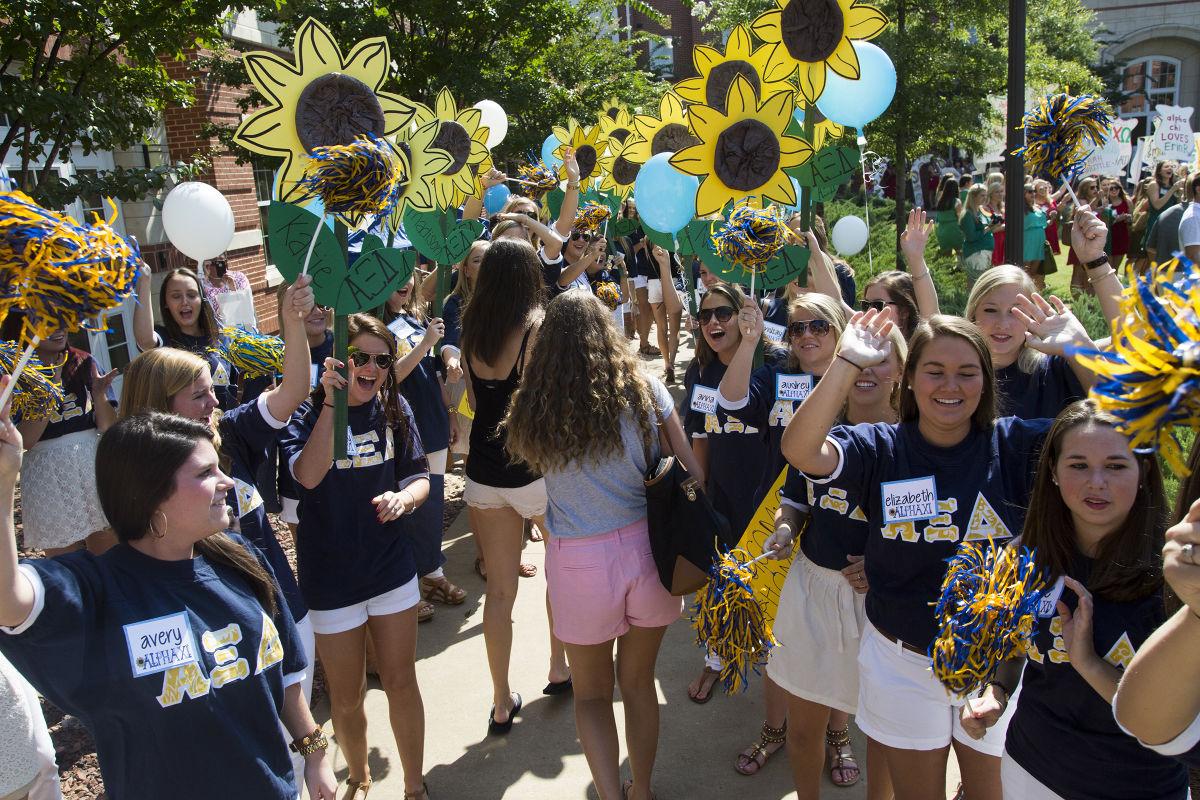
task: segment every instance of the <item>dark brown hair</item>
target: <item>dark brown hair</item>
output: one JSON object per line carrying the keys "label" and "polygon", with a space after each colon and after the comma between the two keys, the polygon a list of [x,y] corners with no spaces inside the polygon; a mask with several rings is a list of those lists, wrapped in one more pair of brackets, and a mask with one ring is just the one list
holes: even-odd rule
{"label": "dark brown hair", "polygon": [[523,241],[503,239],[491,244],[480,266],[473,295],[462,312],[460,348],[466,360],[477,359],[488,366],[499,361],[509,334],[527,328],[532,315],[546,303],[547,293],[540,261],[532,245]]}
{"label": "dark brown hair", "polygon": [[[153,514],[176,492],[176,473],[191,455],[201,440],[214,441],[214,434],[209,425],[174,415],[153,412],[121,418],[103,434],[97,447],[96,466],[97,493],[102,509],[121,543],[140,540],[150,532]],[[257,558],[223,533],[215,533],[195,543],[195,551],[210,561],[225,565],[246,579],[260,603],[273,616],[277,609],[275,582]]]}
{"label": "dark brown hair", "polygon": [[911,337],[920,319],[920,315],[912,277],[909,273],[897,270],[890,270],[879,273],[864,286],[864,299],[866,289],[876,285],[880,286],[897,306],[897,310],[902,309],[907,312],[907,324],[902,331],[906,340]]}
{"label": "dark brown hair", "polygon": [[[390,356],[395,360],[397,355],[395,336],[380,320],[367,314],[357,313],[349,316],[347,320],[347,343],[352,342],[361,335],[370,335],[386,344]],[[389,369],[381,391],[387,425],[400,434],[405,440],[412,434],[408,429],[407,417],[402,410],[399,397],[399,388],[394,369]],[[318,383],[311,395],[312,408],[319,410],[325,401],[324,384]]]}
{"label": "dark brown hair", "polygon": [[[1139,486],[1134,502],[1121,526],[1101,540],[1087,587],[1094,595],[1116,602],[1139,600],[1163,588],[1161,556],[1167,524],[1166,502],[1161,473],[1156,459],[1150,455],[1135,455],[1139,471]],[[1100,409],[1095,400],[1087,399],[1075,402],[1060,412],[1049,432],[1040,457],[1021,540],[1022,545],[1036,550],[1036,562],[1049,582],[1067,573],[1077,551],[1072,515],[1053,479],[1065,436],[1071,431],[1087,425],[1116,427],[1119,418]]]}
{"label": "dark brown hair", "polygon": [[168,341],[162,343],[167,346],[173,346],[173,342],[182,340],[183,333],[170,311],[165,301],[169,285],[175,279],[187,279],[195,282],[200,298],[200,310],[198,321],[203,337],[211,341],[218,335],[219,328],[212,308],[196,273],[186,268],[177,268],[167,273],[160,285],[158,298],[163,317],[162,323],[167,333]]}
{"label": "dark brown hair", "polygon": [[952,337],[965,341],[975,350],[980,362],[983,379],[983,386],[978,406],[971,419],[977,429],[984,430],[990,429],[996,419],[996,385],[995,372],[990,353],[983,335],[973,323],[959,317],[947,315],[935,315],[919,322],[909,341],[909,353],[904,365],[899,410],[901,421],[911,422],[919,420],[919,411],[911,385],[924,348],[937,338]]}
{"label": "dark brown hair", "polygon": [[958,179],[949,173],[942,175],[935,193],[934,210],[938,211],[953,210],[959,198],[960,187]]}

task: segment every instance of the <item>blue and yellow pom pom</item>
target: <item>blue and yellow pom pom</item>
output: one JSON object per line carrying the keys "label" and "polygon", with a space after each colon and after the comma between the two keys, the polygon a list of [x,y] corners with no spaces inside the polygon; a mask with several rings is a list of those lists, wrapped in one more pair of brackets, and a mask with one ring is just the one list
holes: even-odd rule
{"label": "blue and yellow pom pom", "polygon": [[621,300],[620,290],[617,284],[611,281],[603,281],[595,284],[593,288],[594,294],[611,310],[616,310],[620,304]]}
{"label": "blue and yellow pom pom", "polygon": [[964,543],[949,563],[935,612],[940,631],[928,650],[934,675],[952,695],[965,696],[981,688],[991,680],[1002,662],[1023,653],[1035,631],[1038,605],[1044,584],[1036,569],[1033,553],[1026,548],[998,546],[989,541],[986,548],[977,543]]}
{"label": "blue and yellow pom pom", "polygon": [[586,202],[577,212],[573,228],[583,233],[595,233],[599,231],[604,222],[611,217],[612,211],[608,206],[593,202]]}
{"label": "blue and yellow pom pom", "polygon": [[234,366],[247,378],[274,376],[282,372],[285,347],[282,339],[276,336],[260,333],[242,326],[222,328],[220,335],[220,351],[230,363]]}
{"label": "blue and yellow pom pom", "polygon": [[1129,438],[1134,449],[1141,452],[1158,451],[1177,476],[1187,476],[1186,459],[1175,433],[1176,426],[1200,427],[1200,277],[1191,261],[1180,258],[1156,269],[1153,275],[1138,277],[1136,284],[1125,288],[1110,350],[1075,351],[1076,361],[1098,375],[1089,395],[1104,409],[1121,419],[1118,429]]}
{"label": "blue and yellow pom pom", "polygon": [[93,225],[78,225],[70,218],[42,207],[20,192],[0,194],[0,315],[5,315],[16,304],[26,310],[22,338],[26,343],[34,337],[45,338],[60,329],[72,331],[95,326],[94,318],[118,306],[133,291],[140,266],[140,254],[136,243],[117,234],[112,225],[116,218],[116,208],[110,201],[111,215],[107,223],[97,216]]}
{"label": "blue and yellow pom pom", "polygon": [[736,208],[731,214],[728,221],[711,236],[717,255],[727,261],[741,266],[749,272],[761,272],[766,263],[772,259],[792,234],[775,208],[757,209],[745,204]]}
{"label": "blue and yellow pom pom", "polygon": [[[31,421],[46,419],[61,407],[64,399],[61,383],[55,380],[55,367],[42,364],[36,355],[31,357],[18,376],[12,395],[11,415],[14,422]],[[12,375],[22,355],[22,348],[12,341],[0,341],[0,373]]]}
{"label": "blue and yellow pom pom", "polygon": [[407,179],[401,161],[386,141],[372,134],[347,145],[334,145],[314,148],[305,169],[305,176],[298,182],[306,199],[316,197],[320,198],[327,213],[352,217],[374,214],[383,217],[389,216],[399,200],[403,185]]}
{"label": "blue and yellow pom pom", "polygon": [[732,549],[721,555],[711,566],[709,583],[697,593],[693,610],[697,644],[711,651],[722,659],[721,679],[727,693],[743,692],[747,685],[751,668],[757,673],[766,662],[769,649],[777,644],[770,631],[761,605],[751,585],[755,562],[744,549]]}
{"label": "blue and yellow pom pom", "polygon": [[558,186],[559,182],[557,172],[546,165],[543,161],[531,159],[529,163],[522,165],[518,168],[518,177],[526,186],[526,192],[532,199],[538,199],[543,195]]}
{"label": "blue and yellow pom pom", "polygon": [[1024,156],[1026,169],[1035,175],[1047,177],[1055,181],[1075,178],[1094,147],[1103,145],[1108,134],[1110,115],[1100,98],[1092,95],[1072,96],[1064,92],[1039,99],[1038,106],[1024,115],[1025,146],[1013,152]]}

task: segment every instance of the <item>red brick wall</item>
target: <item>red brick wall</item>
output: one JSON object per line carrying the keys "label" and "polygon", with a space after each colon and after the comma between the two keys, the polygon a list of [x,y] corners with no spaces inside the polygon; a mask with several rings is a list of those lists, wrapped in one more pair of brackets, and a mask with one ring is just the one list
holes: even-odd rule
{"label": "red brick wall", "polygon": [[645,31],[665,36],[669,35],[673,43],[674,69],[674,81],[694,76],[695,71],[692,59],[692,49],[695,44],[711,44],[716,37],[702,32],[700,23],[692,16],[691,11],[681,0],[648,0],[648,4],[658,11],[668,16],[670,20],[670,29],[664,28],[644,16],[635,10],[632,14],[632,25],[634,32]]}
{"label": "red brick wall", "polygon": [[[194,80],[196,100],[190,108],[171,108],[164,114],[169,157],[174,161],[185,160],[198,153],[221,147],[215,140],[202,137],[202,128],[207,123],[236,127],[242,115],[236,102],[245,94],[242,90],[212,84],[188,66],[198,52],[192,51],[185,56],[185,61],[164,60],[171,78]],[[211,184],[227,198],[234,213],[235,231],[259,230],[260,220],[251,164],[239,164],[232,155],[213,156],[211,169],[199,179]],[[257,316],[261,330],[272,332],[278,330],[276,294],[267,286],[265,255],[262,246],[228,251],[229,269],[245,272],[254,290]],[[169,244],[146,247],[147,260],[155,271],[182,266],[197,267]]]}

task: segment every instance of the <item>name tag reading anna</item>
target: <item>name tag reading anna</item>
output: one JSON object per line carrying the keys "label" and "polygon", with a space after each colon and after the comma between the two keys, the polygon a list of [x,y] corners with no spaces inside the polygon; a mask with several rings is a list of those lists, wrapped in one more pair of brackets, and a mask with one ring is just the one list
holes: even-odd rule
{"label": "name tag reading anna", "polygon": [[938,514],[937,494],[934,476],[888,482],[881,485],[883,520],[884,524],[931,519]]}
{"label": "name tag reading anna", "polygon": [[806,374],[797,375],[785,374],[777,374],[777,388],[776,399],[803,402],[811,392],[814,384],[812,375]]}
{"label": "name tag reading anna", "polygon": [[186,611],[171,615],[129,624],[123,626],[134,677],[141,677],[165,671],[174,667],[199,661]]}
{"label": "name tag reading anna", "polygon": [[764,333],[767,339],[776,343],[782,343],[786,332],[786,327],[775,323],[768,322],[764,322]]}
{"label": "name tag reading anna", "polygon": [[718,390],[698,384],[696,384],[693,389],[690,404],[690,409],[698,413],[716,413],[717,409],[717,396]]}

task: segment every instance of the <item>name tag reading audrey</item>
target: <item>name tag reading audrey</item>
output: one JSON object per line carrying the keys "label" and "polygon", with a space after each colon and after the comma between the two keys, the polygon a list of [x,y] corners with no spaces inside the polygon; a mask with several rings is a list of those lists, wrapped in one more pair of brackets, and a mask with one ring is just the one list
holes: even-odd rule
{"label": "name tag reading audrey", "polygon": [[811,392],[814,385],[813,376],[808,374],[795,375],[785,374],[777,374],[777,389],[776,393],[777,399],[800,402],[804,401]]}
{"label": "name tag reading audrey", "polygon": [[718,390],[698,384],[696,384],[693,389],[690,405],[690,409],[695,412],[708,414],[717,412],[717,396]]}
{"label": "name tag reading audrey", "polygon": [[889,482],[881,484],[883,519],[884,524],[931,519],[938,514],[937,494],[934,476]]}
{"label": "name tag reading audrey", "polygon": [[186,611],[175,614],[129,624],[123,626],[134,677],[141,677],[165,671],[174,667],[196,662],[198,657],[191,629],[188,623]]}

